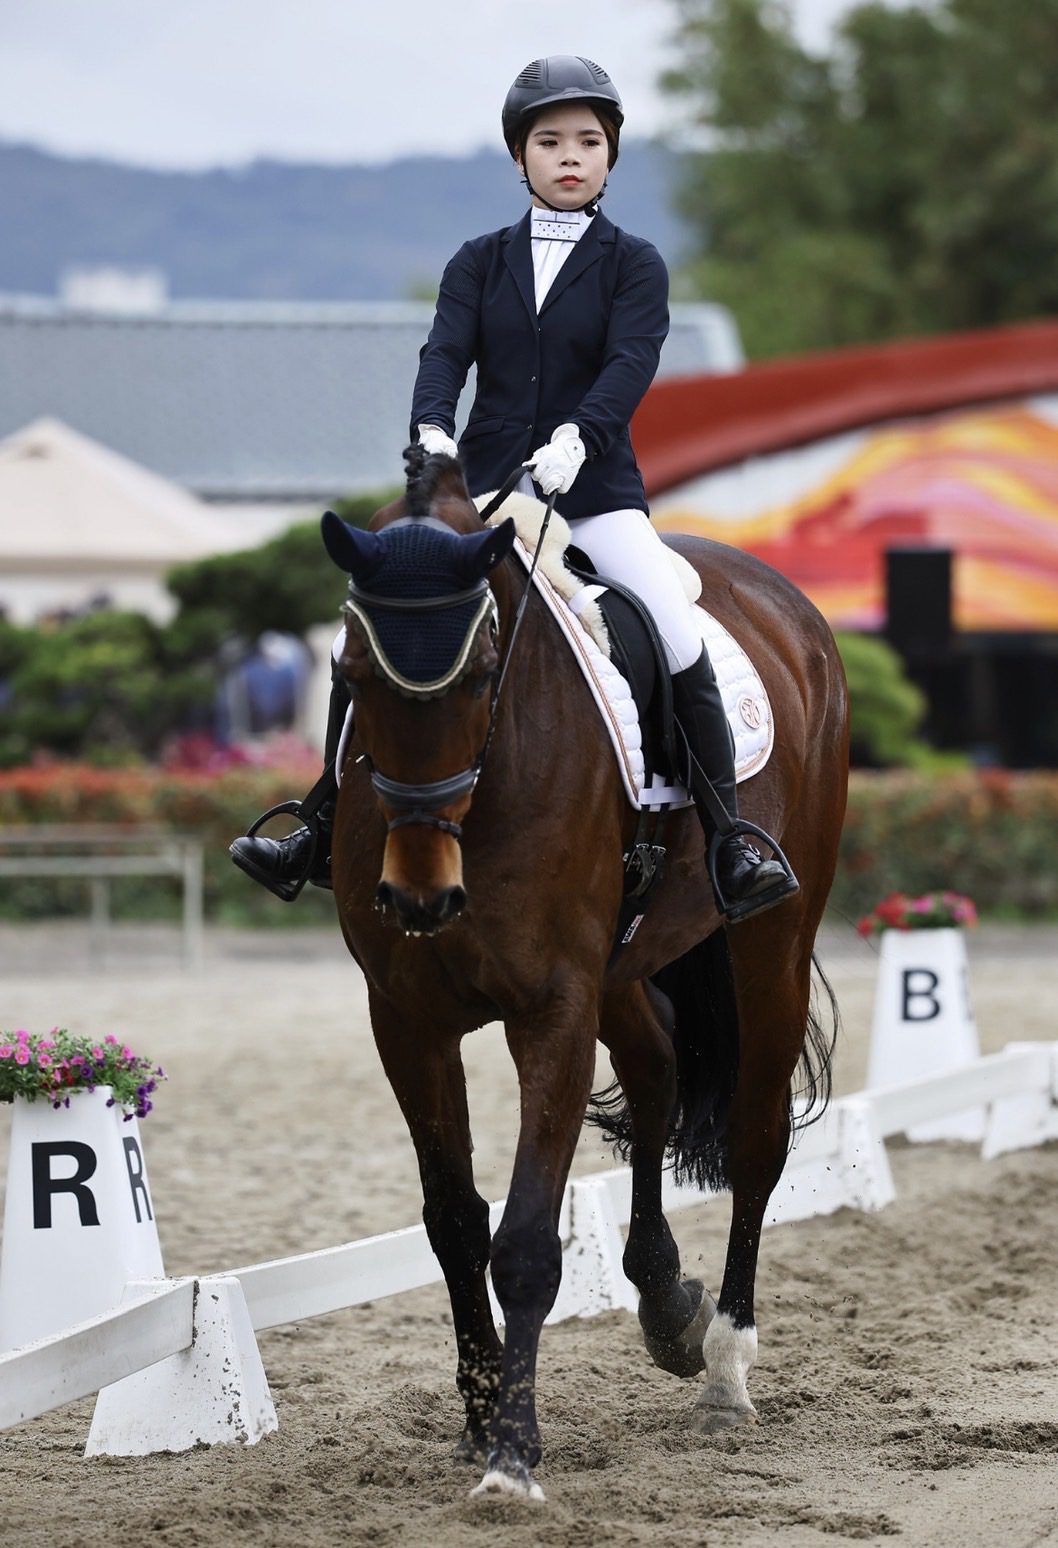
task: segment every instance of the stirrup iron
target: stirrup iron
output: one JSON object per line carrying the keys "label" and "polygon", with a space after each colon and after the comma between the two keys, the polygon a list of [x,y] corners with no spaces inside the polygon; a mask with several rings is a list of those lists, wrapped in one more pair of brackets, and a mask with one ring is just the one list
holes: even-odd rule
{"label": "stirrup iron", "polygon": [[287,814],[298,817],[309,833],[311,842],[307,851],[306,863],[300,876],[291,881],[280,881],[266,878],[255,873],[252,877],[283,901],[294,902],[310,878],[314,868],[320,839],[318,807],[306,812],[303,801],[292,799],[277,804],[258,817],[246,831],[245,838],[254,839],[263,825],[277,815]]}
{"label": "stirrup iron", "polygon": [[[762,828],[743,817],[733,819],[729,817],[725,830],[715,829],[710,839],[707,852],[707,865],[718,911],[729,923],[736,923],[748,916],[765,911],[799,892],[800,887],[791,865],[777,841]],[[718,874],[718,858],[721,845],[733,834],[750,834],[764,841],[772,853],[771,858],[780,864],[785,873],[786,880],[775,884],[772,888],[754,894],[740,901],[729,901],[719,885]]]}

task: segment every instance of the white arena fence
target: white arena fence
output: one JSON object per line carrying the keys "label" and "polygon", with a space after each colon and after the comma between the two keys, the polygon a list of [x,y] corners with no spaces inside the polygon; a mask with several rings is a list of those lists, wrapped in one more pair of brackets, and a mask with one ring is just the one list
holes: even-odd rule
{"label": "white arena fence", "polygon": [[[131,1283],[120,1308],[0,1357],[0,1428],[10,1427],[78,1398],[100,1391],[88,1453],[138,1454],[224,1440],[254,1441],[276,1424],[253,1333],[439,1282],[443,1277],[421,1225],[335,1247],[210,1275]],[[981,1159],[1058,1139],[1058,1043],[1017,1043],[953,1072],[908,1084],[872,1090],[832,1102],[824,1118],[801,1133],[771,1202],[766,1224],[794,1221],[848,1207],[877,1211],[895,1198],[884,1139],[918,1125],[982,1106],[988,1115]],[[563,1275],[551,1322],[636,1306],[636,1294],[620,1268],[630,1211],[631,1173],[622,1167],[569,1182],[562,1204]],[[700,1204],[712,1196],[667,1180],[664,1195],[667,1211]],[[502,1215],[502,1200],[490,1208],[493,1229]]]}

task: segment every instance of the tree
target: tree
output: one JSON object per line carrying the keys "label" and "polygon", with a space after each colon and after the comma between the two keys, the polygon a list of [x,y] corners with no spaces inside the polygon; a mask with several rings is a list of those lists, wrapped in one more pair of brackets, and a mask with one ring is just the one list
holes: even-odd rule
{"label": "tree", "polygon": [[65,757],[85,757],[99,763],[122,764],[153,756],[172,725],[210,703],[215,686],[207,667],[175,652],[167,632],[140,614],[99,609],[44,628],[5,631],[7,667],[0,704],[0,767],[26,762],[41,749]]}
{"label": "tree", "polygon": [[964,767],[966,760],[962,755],[937,751],[919,734],[927,712],[926,695],[908,678],[902,658],[885,640],[874,636],[840,632],[836,637],[848,683],[851,716],[850,737],[850,761],[853,766],[918,768],[936,771]]}
{"label": "tree", "polygon": [[702,254],[677,276],[677,292],[708,295],[734,308],[750,355],[763,355],[1027,319],[1058,309],[1058,0],[943,0],[893,10],[874,0],[846,14],[829,57],[813,57],[797,43],[786,0],[675,0],[680,65],[662,83],[688,103],[691,123],[705,133],[705,148],[689,157],[680,208],[699,233]]}
{"label": "tree", "polygon": [[[167,575],[167,585],[181,606],[172,627],[191,646],[191,637],[200,635],[216,644],[234,634],[252,643],[266,629],[303,635],[312,625],[337,617],[347,583],[325,553],[318,521],[300,523],[254,549],[219,555],[177,567]],[[352,525],[365,525],[373,513],[397,492],[346,499],[336,504],[337,513]]]}

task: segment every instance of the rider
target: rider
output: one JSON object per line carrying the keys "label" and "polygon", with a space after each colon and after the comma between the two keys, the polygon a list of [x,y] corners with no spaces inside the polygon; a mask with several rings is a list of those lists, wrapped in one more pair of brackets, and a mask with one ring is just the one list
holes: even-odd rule
{"label": "rider", "polygon": [[[732,819],[738,815],[731,731],[695,615],[649,517],[643,483],[630,440],[629,421],[654,376],[668,327],[666,268],[654,246],[615,227],[598,208],[617,155],[624,110],[607,72],[586,58],[560,55],[534,60],[508,90],[502,113],[503,137],[531,195],[531,210],[514,226],[464,243],[443,272],[433,327],[423,349],[413,395],[412,430],[427,451],[460,458],[471,494],[496,489],[517,464],[525,463],[524,492],[560,496],[556,508],[573,526],[574,540],[600,574],[629,587],[647,604],[659,631],[672,677],[675,710],[692,755]],[[716,877],[732,918],[742,919],[774,905],[798,889],[792,875],[733,831],[720,842]],[[240,839],[231,848],[236,863],[282,894],[312,862],[312,837],[304,827],[286,840]],[[477,367],[476,399],[458,446],[454,440],[456,405],[471,363]],[[702,795],[702,780],[691,782],[706,833],[715,827]],[[327,884],[321,866],[310,879]]]}

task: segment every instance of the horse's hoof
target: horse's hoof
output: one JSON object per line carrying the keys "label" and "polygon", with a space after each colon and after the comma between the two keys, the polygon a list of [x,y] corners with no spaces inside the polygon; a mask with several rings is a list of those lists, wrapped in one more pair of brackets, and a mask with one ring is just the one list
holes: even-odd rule
{"label": "horse's hoof", "polygon": [[716,1303],[700,1281],[684,1280],[680,1287],[687,1295],[693,1309],[690,1321],[675,1337],[664,1337],[648,1331],[643,1325],[644,1342],[650,1357],[657,1366],[681,1378],[692,1378],[705,1368],[703,1341],[709,1324],[716,1312]]}
{"label": "horse's hoof", "polygon": [[471,1492],[471,1498],[482,1498],[498,1495],[521,1498],[535,1504],[545,1502],[545,1496],[541,1487],[533,1478],[527,1466],[519,1466],[512,1472],[493,1467],[487,1470],[481,1482]]}
{"label": "horse's hoof", "polygon": [[723,1407],[700,1399],[691,1413],[690,1420],[691,1426],[701,1434],[706,1435],[718,1434],[737,1428],[758,1423],[758,1414],[751,1404],[745,1407]]}

